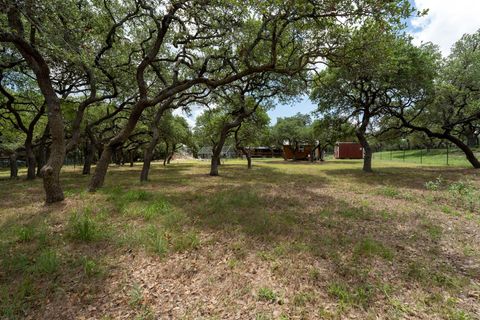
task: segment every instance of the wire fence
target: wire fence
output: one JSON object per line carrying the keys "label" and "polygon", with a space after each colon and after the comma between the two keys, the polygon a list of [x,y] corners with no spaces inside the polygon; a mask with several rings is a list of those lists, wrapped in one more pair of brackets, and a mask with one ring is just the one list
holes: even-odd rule
{"label": "wire fence", "polygon": [[[374,160],[412,163],[428,165],[449,166],[468,166],[469,164],[464,153],[460,149],[449,147],[442,149],[415,149],[393,150],[374,152],[373,157]],[[476,155],[479,156],[478,150],[476,150]]]}

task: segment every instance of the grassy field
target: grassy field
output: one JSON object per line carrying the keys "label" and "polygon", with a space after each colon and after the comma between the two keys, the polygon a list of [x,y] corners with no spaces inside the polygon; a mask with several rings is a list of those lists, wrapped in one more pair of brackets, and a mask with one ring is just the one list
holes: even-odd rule
{"label": "grassy field", "polygon": [[[383,151],[374,153],[373,157],[375,161],[392,161],[412,163],[427,165],[442,166],[470,167],[470,164],[462,151],[456,148],[452,148],[447,151],[447,149],[441,149],[405,150],[405,152],[401,150],[393,151]],[[480,150],[475,151],[477,157],[480,157]]]}
{"label": "grassy field", "polygon": [[329,161],[319,164],[285,162],[280,160],[255,161],[253,170],[247,170],[242,161],[227,161],[220,169],[221,177],[209,177],[207,162],[176,162],[166,168],[154,163],[150,183],[140,184],[138,178],[141,167],[111,167],[105,188],[94,194],[85,191],[89,178],[81,175],[78,168],[66,167],[63,177],[67,200],[51,206],[44,206],[41,181],[1,180],[0,209],[0,318],[23,319],[274,319],[480,319],[480,174],[474,169],[427,167],[395,162],[375,162],[375,174],[362,174],[360,161]]}

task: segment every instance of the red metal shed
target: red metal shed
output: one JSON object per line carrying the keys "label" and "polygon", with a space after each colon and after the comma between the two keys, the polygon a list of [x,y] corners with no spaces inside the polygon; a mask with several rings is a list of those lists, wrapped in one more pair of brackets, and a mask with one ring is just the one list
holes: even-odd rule
{"label": "red metal shed", "polygon": [[362,144],[351,142],[337,142],[335,146],[334,155],[336,159],[363,159],[363,149],[361,145]]}

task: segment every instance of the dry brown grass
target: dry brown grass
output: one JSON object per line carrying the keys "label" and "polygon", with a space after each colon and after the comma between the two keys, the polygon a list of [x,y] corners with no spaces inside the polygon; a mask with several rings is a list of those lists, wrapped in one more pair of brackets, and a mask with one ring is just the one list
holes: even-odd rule
{"label": "dry brown grass", "polygon": [[[467,169],[433,168],[385,163],[372,174],[363,174],[357,161],[333,161],[320,164],[297,163],[278,161],[258,161],[249,172],[241,161],[230,161],[221,167],[221,177],[209,177],[206,162],[179,162],[165,168],[154,164],[150,183],[137,183],[140,167],[112,167],[104,189],[94,194],[85,192],[88,179],[70,168],[65,169],[64,182],[68,197],[64,203],[48,206],[42,204],[41,181],[3,180],[0,198],[0,315],[5,318],[50,319],[80,318],[260,319],[480,319],[480,200],[479,196],[480,178],[476,171]],[[429,180],[438,185],[436,189],[424,186]]]}

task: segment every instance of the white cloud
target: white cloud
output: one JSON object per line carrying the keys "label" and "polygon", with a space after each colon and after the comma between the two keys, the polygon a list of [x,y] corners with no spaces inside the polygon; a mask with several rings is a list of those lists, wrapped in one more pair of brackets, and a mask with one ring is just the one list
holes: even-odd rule
{"label": "white cloud", "polygon": [[175,109],[173,112],[174,115],[179,115],[184,117],[191,128],[195,127],[195,122],[197,117],[202,114],[205,110],[205,108],[198,105],[194,105],[190,106],[190,115],[189,115],[181,109]]}
{"label": "white cloud", "polygon": [[424,42],[431,42],[439,45],[443,55],[448,55],[452,46],[463,34],[476,32],[480,27],[480,22],[479,18],[480,10],[480,0],[415,0],[415,5],[418,10],[429,9],[428,16],[413,19],[412,26],[419,29],[412,32],[417,44]]}

